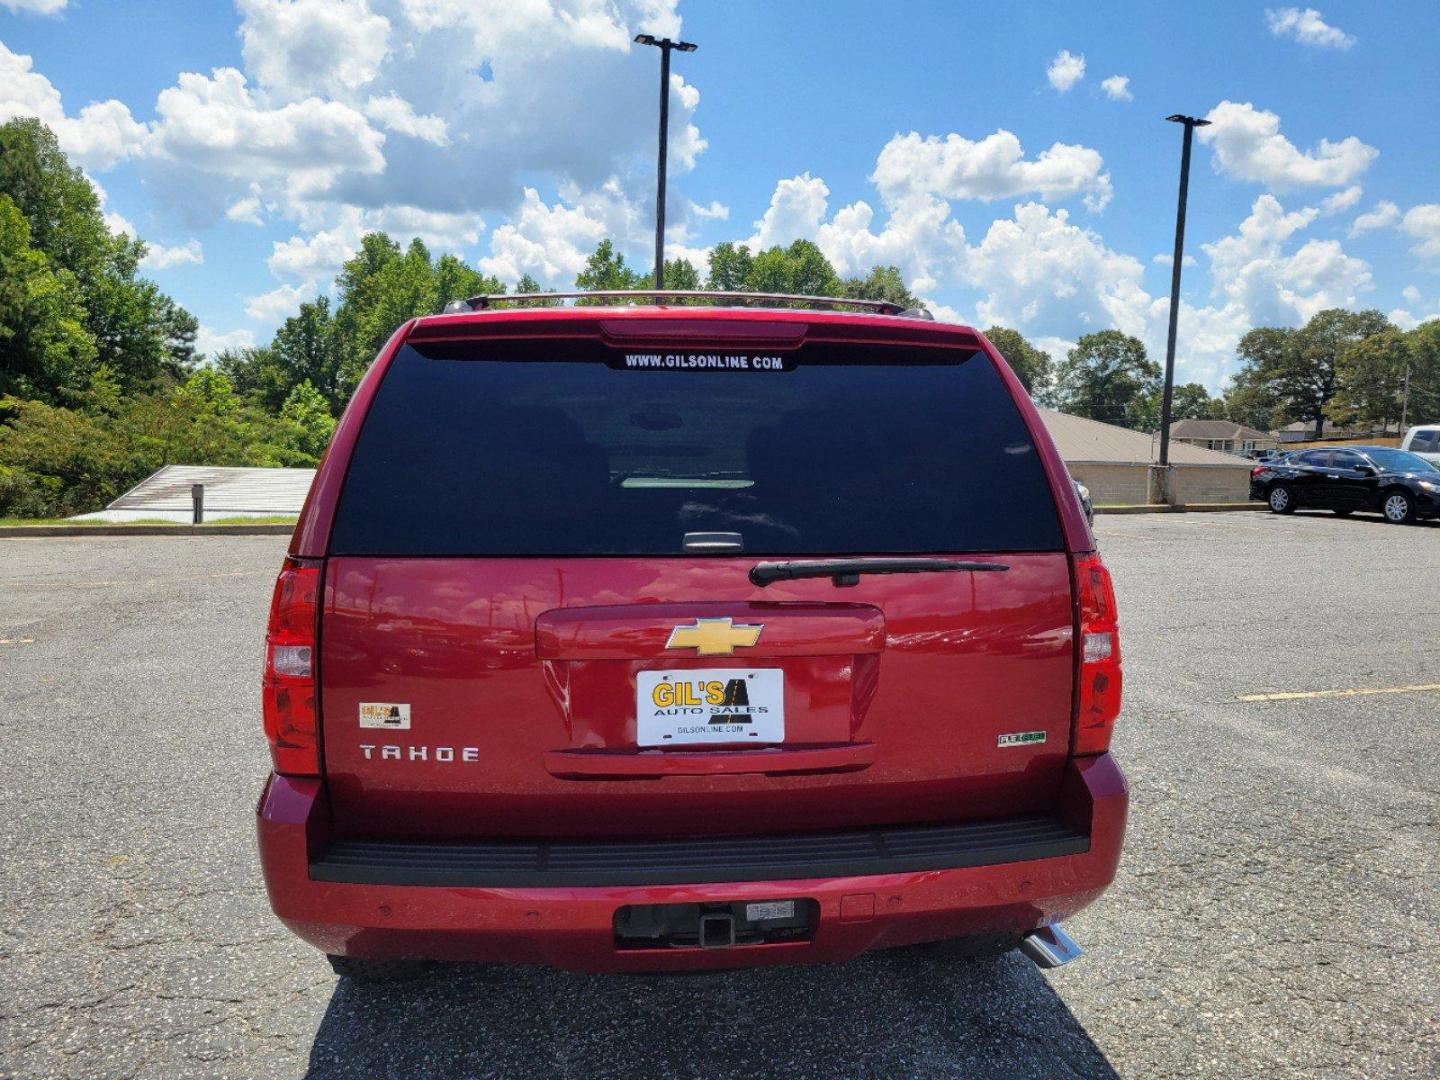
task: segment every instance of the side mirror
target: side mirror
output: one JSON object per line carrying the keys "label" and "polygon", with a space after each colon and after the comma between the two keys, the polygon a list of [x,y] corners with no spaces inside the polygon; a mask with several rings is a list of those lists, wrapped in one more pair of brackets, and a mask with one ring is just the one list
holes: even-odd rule
{"label": "side mirror", "polygon": [[1375,475],[1376,471],[1374,468],[1368,465],[1359,465],[1353,470],[1363,476],[1371,476]]}

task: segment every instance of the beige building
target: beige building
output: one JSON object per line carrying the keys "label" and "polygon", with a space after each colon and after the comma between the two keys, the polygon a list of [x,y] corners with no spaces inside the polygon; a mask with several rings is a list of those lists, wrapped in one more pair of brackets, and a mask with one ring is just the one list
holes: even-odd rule
{"label": "beige building", "polygon": [[1176,440],[1195,446],[1221,452],[1238,452],[1274,449],[1278,447],[1278,438],[1270,433],[1228,420],[1196,419],[1183,419],[1173,423],[1171,427],[1172,446]]}
{"label": "beige building", "polygon": [[[1139,504],[1160,501],[1158,468],[1154,466],[1158,453],[1159,437],[1048,409],[1039,410],[1071,474],[1089,489],[1094,505]],[[1172,440],[1170,446],[1172,500],[1177,503],[1247,502],[1251,463],[1246,459]]]}

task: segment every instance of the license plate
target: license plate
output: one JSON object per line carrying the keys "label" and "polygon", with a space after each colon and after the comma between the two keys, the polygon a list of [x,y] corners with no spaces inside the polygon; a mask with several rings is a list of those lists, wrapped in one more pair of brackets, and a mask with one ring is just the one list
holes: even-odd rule
{"label": "license plate", "polygon": [[784,740],[782,669],[686,669],[642,671],[637,673],[637,744],[644,747],[748,743],[778,743]]}
{"label": "license plate", "polygon": [[778,901],[746,904],[745,917],[748,922],[756,922],[769,920],[792,919],[795,915],[795,901]]}

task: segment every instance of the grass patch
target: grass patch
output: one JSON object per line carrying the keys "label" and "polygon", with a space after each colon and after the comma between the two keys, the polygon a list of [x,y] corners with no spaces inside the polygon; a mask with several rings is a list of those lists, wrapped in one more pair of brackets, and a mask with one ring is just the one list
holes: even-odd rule
{"label": "grass patch", "polygon": [[219,518],[205,521],[205,525],[266,524],[295,524],[298,520],[298,515],[270,515],[266,516],[245,517],[241,516]]}
{"label": "grass patch", "polygon": [[[188,525],[188,522],[178,522],[166,519],[152,519],[146,518],[121,521],[87,520],[77,520],[66,518],[30,518],[0,517],[0,527],[25,526],[105,527],[140,525]],[[298,520],[297,516],[280,515],[250,516],[229,516],[206,521],[204,525],[294,524]]]}

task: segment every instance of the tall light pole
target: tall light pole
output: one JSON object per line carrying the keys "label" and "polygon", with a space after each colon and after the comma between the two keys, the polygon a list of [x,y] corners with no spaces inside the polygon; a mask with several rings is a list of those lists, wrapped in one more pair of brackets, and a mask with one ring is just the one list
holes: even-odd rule
{"label": "tall light pole", "polygon": [[[1167,117],[1167,121],[1184,124],[1184,130],[1174,250],[1166,359],[1160,426],[1159,466],[1168,469],[1175,358],[1187,199],[1193,128],[1210,125],[1211,121],[1178,114]],[[1167,472],[1166,487],[1168,497],[1168,476]]]}
{"label": "tall light pole", "polygon": [[659,113],[659,140],[657,178],[655,257],[655,289],[664,288],[664,259],[663,255],[664,237],[668,140],[668,117],[670,52],[676,50],[686,53],[695,51],[697,47],[694,43],[672,40],[668,38],[657,39],[650,34],[637,34],[633,40],[637,43],[656,47],[661,50],[660,98]]}

